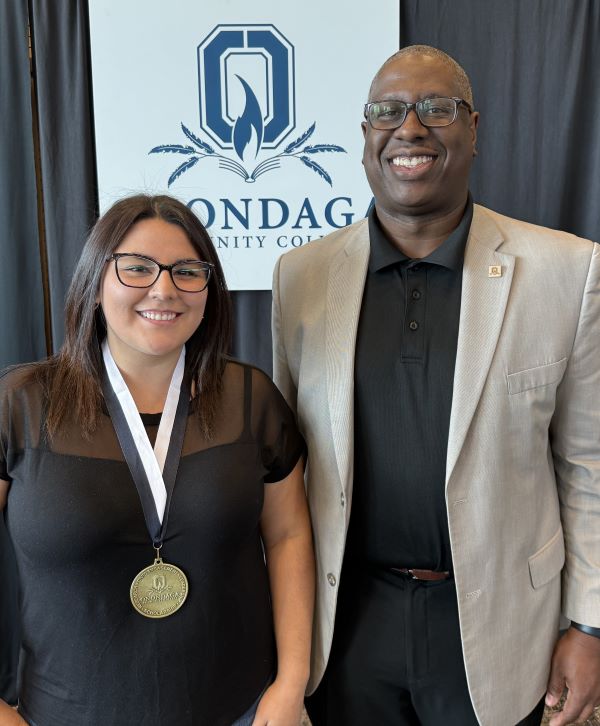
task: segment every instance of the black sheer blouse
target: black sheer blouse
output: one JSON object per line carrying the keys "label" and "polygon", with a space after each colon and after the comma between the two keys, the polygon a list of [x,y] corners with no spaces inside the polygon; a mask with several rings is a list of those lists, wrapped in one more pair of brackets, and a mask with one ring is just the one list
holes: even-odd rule
{"label": "black sheer blouse", "polygon": [[[182,609],[162,620],[147,619],[134,611],[128,596],[133,576],[153,562],[153,551],[137,493],[108,416],[103,415],[91,442],[82,436],[76,421],[70,421],[50,444],[42,433],[44,404],[41,386],[30,379],[31,365],[9,369],[0,379],[0,478],[11,481],[5,518],[16,554],[21,590],[22,646],[19,689],[21,714],[41,726],[126,726],[228,726],[250,707],[277,668],[269,590],[259,528],[265,483],[278,482],[290,473],[305,448],[289,408],[271,381],[260,370],[229,361],[213,439],[205,440],[192,414],[189,418],[162,554],[164,560],[180,567],[189,579],[189,595]],[[143,416],[149,437],[153,443],[161,416]]]}

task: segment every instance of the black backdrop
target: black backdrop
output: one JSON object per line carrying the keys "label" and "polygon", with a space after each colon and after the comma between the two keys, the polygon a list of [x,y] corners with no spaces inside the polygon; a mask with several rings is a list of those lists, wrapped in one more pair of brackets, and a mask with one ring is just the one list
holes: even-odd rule
{"label": "black backdrop", "polygon": [[[472,178],[473,199],[506,214],[600,240],[600,0],[400,0],[400,44],[426,43],[439,47],[458,59],[472,79],[476,107],[481,113],[477,159]],[[97,216],[87,0],[0,0],[0,302],[4,326],[0,341],[0,366],[42,357],[61,343],[64,294],[86,233]],[[233,293],[236,322],[232,353],[271,371],[270,291]],[[0,529],[0,696],[14,699],[17,632],[12,564],[5,532]],[[32,37],[31,77],[28,53],[28,26]],[[349,121],[359,130],[360,111]],[[327,67],[328,49],[322,47],[323,65]],[[30,79],[35,83],[34,104],[31,100]]]}
{"label": "black backdrop", "polygon": [[475,162],[472,178],[472,190],[475,201],[516,218],[568,231],[600,242],[600,2],[596,0],[477,0],[401,0],[400,45],[422,43],[440,47],[458,60],[471,77],[476,108],[481,112],[478,141],[479,154]]}

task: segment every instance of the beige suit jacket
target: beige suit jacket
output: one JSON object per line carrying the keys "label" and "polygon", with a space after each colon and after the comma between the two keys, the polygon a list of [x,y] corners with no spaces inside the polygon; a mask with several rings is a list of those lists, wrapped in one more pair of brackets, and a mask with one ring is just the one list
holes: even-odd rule
{"label": "beige suit jacket", "polygon": [[[500,726],[516,723],[532,710],[544,692],[561,610],[569,619],[600,628],[600,247],[577,237],[513,220],[476,205],[465,254],[460,320],[446,467],[446,500],[466,671],[472,701],[481,725]],[[352,497],[353,473],[353,385],[355,341],[369,254],[368,222],[364,220],[283,256],[275,268],[273,285],[274,379],[297,414],[309,451],[306,478],[317,556],[317,602],[309,692],[313,692],[323,675],[331,646],[339,581]],[[490,277],[491,266],[501,266],[501,277]]]}

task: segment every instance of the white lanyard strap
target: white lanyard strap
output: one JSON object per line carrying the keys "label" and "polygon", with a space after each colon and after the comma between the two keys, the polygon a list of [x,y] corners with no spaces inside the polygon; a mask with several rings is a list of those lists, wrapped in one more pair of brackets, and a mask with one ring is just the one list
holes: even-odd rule
{"label": "white lanyard strap", "polygon": [[102,343],[102,352],[109,381],[121,407],[145,471],[155,504],[159,522],[163,521],[167,497],[167,493],[162,474],[175,418],[185,366],[185,346],[183,346],[171,379],[153,451],[139,412],[128,388],[112,356],[107,340]]}

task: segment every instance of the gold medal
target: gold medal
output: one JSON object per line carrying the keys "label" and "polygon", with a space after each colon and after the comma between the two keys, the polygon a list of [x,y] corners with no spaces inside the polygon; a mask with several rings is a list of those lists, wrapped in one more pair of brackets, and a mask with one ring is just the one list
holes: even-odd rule
{"label": "gold medal", "polygon": [[162,618],[170,616],[182,606],[186,599],[189,590],[187,578],[181,569],[173,565],[164,563],[158,555],[153,564],[142,570],[133,580],[130,590],[130,598],[134,608],[142,615],[149,618]]}
{"label": "gold medal", "polygon": [[143,569],[134,579],[130,588],[130,599],[136,611],[147,618],[163,618],[171,615],[181,608],[187,597],[189,588],[186,576],[178,567],[163,562],[160,552],[165,536],[170,506],[185,435],[190,396],[189,383],[184,379],[185,367],[185,345],[181,350],[178,361],[173,372],[161,421],[153,450],[134,400],[112,356],[107,339],[101,344],[106,373],[101,381],[104,398],[121,448],[140,498],[147,528],[156,553],[153,564]]}

